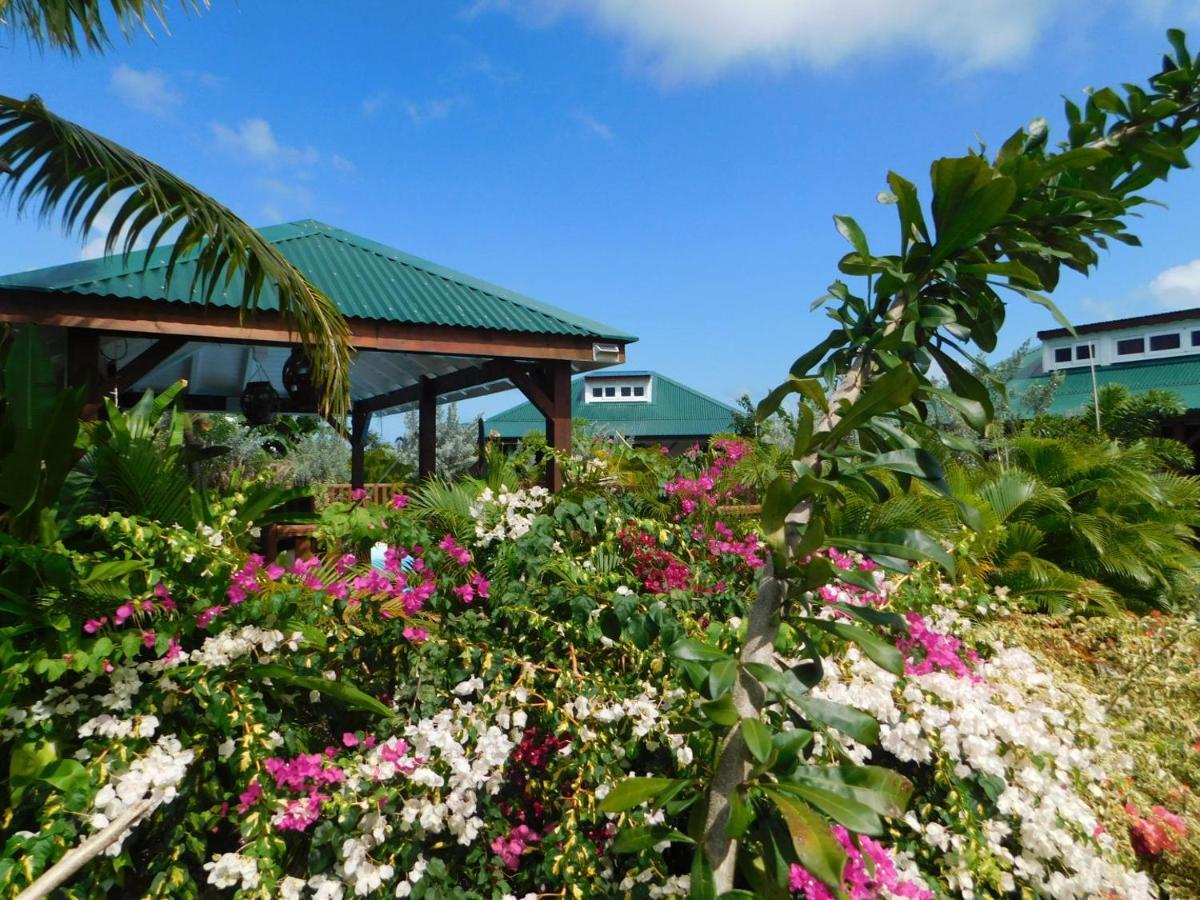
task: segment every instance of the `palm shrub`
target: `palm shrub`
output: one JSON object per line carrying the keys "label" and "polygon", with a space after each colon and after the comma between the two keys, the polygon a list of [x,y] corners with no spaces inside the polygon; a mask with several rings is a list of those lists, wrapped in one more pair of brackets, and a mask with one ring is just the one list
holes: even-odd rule
{"label": "palm shrub", "polygon": [[966,552],[977,574],[993,585],[1006,587],[1050,611],[1064,611],[1074,597],[1112,609],[1125,605],[1138,609],[1191,603],[1200,583],[1200,558],[1194,530],[1200,522],[1200,479],[1168,470],[1151,443],[1104,440],[1082,443],[1054,438],[1021,437],[1011,440],[1005,458],[975,466],[951,465],[947,478],[956,495],[979,514],[979,529]]}

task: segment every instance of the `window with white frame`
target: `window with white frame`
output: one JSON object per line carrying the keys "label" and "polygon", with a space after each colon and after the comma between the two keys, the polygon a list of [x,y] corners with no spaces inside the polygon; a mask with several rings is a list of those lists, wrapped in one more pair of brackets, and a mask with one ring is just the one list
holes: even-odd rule
{"label": "window with white frame", "polygon": [[647,376],[605,376],[585,379],[584,400],[589,403],[618,402],[649,402],[651,398],[651,378]]}

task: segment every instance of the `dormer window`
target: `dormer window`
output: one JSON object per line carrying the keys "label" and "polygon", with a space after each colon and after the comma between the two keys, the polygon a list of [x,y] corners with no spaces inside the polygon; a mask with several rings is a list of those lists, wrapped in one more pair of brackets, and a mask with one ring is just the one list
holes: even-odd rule
{"label": "dormer window", "polygon": [[610,374],[585,376],[585,388],[583,396],[586,403],[606,403],[610,402],[627,403],[650,402],[652,390],[652,377],[650,373],[638,373],[625,374],[616,373]]}

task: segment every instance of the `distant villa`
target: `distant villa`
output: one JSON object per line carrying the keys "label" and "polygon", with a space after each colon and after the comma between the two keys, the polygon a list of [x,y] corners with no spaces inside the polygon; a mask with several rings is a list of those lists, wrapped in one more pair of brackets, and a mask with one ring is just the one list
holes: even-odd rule
{"label": "distant villa", "polygon": [[[620,435],[639,446],[662,445],[673,451],[683,450],[695,443],[704,443],[714,434],[731,431],[733,424],[734,408],[654,371],[606,370],[584,374],[572,380],[571,417],[584,420],[596,435]],[[531,432],[541,432],[545,421],[531,403],[525,402],[487,419],[484,424],[485,435],[498,436],[503,444],[512,445]]]}

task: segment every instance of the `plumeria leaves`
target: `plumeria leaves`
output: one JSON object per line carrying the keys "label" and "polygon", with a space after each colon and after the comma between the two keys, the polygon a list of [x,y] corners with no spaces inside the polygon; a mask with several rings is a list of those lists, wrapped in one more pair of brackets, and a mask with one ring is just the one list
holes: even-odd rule
{"label": "plumeria leaves", "polygon": [[752,755],[761,763],[765,763],[769,758],[773,748],[771,731],[758,719],[742,719],[740,725],[741,735]]}
{"label": "plumeria leaves", "polygon": [[676,793],[690,782],[686,779],[674,779],[659,777],[630,777],[618,782],[599,804],[601,812],[612,813],[624,812],[644,803],[665,802],[664,797]]}
{"label": "plumeria leaves", "polygon": [[611,851],[616,854],[625,854],[634,853],[653,846],[662,842],[694,843],[693,839],[677,830],[662,826],[644,826],[621,830],[611,844]]}
{"label": "plumeria leaves", "polygon": [[340,680],[330,680],[322,677],[300,674],[279,664],[269,664],[253,667],[247,674],[254,679],[267,679],[306,691],[316,691],[340,702],[347,706],[385,718],[391,718],[397,715],[395,711],[348,682]]}
{"label": "plumeria leaves", "polygon": [[794,850],[802,865],[817,878],[826,884],[835,887],[840,886],[847,857],[844,850],[832,834],[826,821],[804,802],[776,788],[763,788],[764,795],[773,801],[788,829]]}
{"label": "plumeria leaves", "polygon": [[812,618],[802,619],[812,626],[858,645],[868,657],[878,665],[893,674],[900,675],[904,673],[904,657],[896,647],[872,631],[844,622]]}

